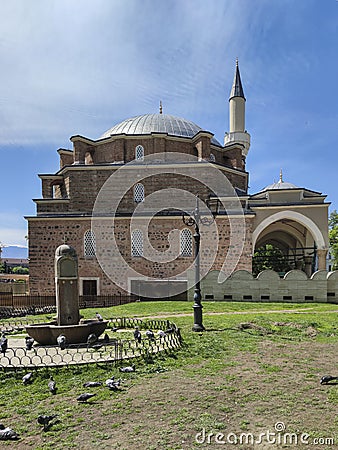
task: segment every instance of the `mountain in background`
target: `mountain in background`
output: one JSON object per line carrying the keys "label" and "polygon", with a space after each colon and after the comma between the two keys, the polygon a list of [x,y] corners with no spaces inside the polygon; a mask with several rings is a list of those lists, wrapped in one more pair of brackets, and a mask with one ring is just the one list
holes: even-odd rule
{"label": "mountain in background", "polygon": [[2,259],[11,258],[15,258],[24,259],[28,258],[28,247],[14,246],[15,245],[11,246],[2,247],[2,251],[1,256]]}

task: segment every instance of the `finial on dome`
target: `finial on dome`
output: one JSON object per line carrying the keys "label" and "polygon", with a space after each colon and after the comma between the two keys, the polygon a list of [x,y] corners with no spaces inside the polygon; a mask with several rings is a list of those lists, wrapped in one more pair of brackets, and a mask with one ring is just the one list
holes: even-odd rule
{"label": "finial on dome", "polygon": [[162,102],[161,100],[160,102],[159,109],[159,113],[162,114],[163,113]]}
{"label": "finial on dome", "polygon": [[236,67],[238,67],[239,62],[238,61],[238,57],[236,57]]}
{"label": "finial on dome", "polygon": [[280,175],[279,180],[282,184],[283,182],[283,176],[282,169],[280,169]]}

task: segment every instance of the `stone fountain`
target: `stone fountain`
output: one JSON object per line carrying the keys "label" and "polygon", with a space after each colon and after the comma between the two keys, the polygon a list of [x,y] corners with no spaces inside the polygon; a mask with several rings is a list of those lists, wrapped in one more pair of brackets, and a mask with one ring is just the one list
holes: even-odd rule
{"label": "stone fountain", "polygon": [[86,343],[89,334],[95,334],[97,337],[101,335],[107,327],[108,321],[93,319],[86,320],[80,319],[79,308],[78,269],[78,262],[75,249],[65,243],[56,249],[55,256],[56,307],[57,309],[57,315],[56,320],[48,323],[34,324],[26,326],[27,333],[37,342],[42,345],[56,345],[58,335],[65,335],[68,344]]}

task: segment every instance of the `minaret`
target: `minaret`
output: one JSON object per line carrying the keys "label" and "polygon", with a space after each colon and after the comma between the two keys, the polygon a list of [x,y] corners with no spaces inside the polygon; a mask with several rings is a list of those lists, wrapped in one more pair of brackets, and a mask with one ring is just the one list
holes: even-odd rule
{"label": "minaret", "polygon": [[238,143],[244,146],[242,153],[245,158],[248,153],[250,145],[250,136],[245,129],[245,103],[246,101],[241,81],[238,63],[238,59],[237,59],[234,79],[229,99],[229,124],[230,128],[228,133],[225,134],[224,143],[225,146]]}

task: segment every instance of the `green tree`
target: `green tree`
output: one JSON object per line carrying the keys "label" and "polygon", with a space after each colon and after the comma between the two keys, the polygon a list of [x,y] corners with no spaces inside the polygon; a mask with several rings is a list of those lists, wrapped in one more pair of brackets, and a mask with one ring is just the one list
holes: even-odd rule
{"label": "green tree", "polygon": [[12,272],[14,274],[29,274],[29,269],[25,267],[19,266],[15,266],[17,267],[13,267]]}
{"label": "green tree", "polygon": [[0,261],[0,273],[4,273],[5,269],[5,268],[4,264]]}
{"label": "green tree", "polygon": [[277,247],[276,247],[271,244],[267,244],[257,249],[254,254],[253,261],[253,275],[257,276],[259,272],[264,270],[269,269],[273,270],[277,272],[288,272],[291,268],[286,257],[282,251]]}
{"label": "green tree", "polygon": [[329,219],[329,234],[330,252],[333,260],[333,264],[332,269],[334,270],[338,270],[338,214],[336,210],[335,210],[331,212]]}

